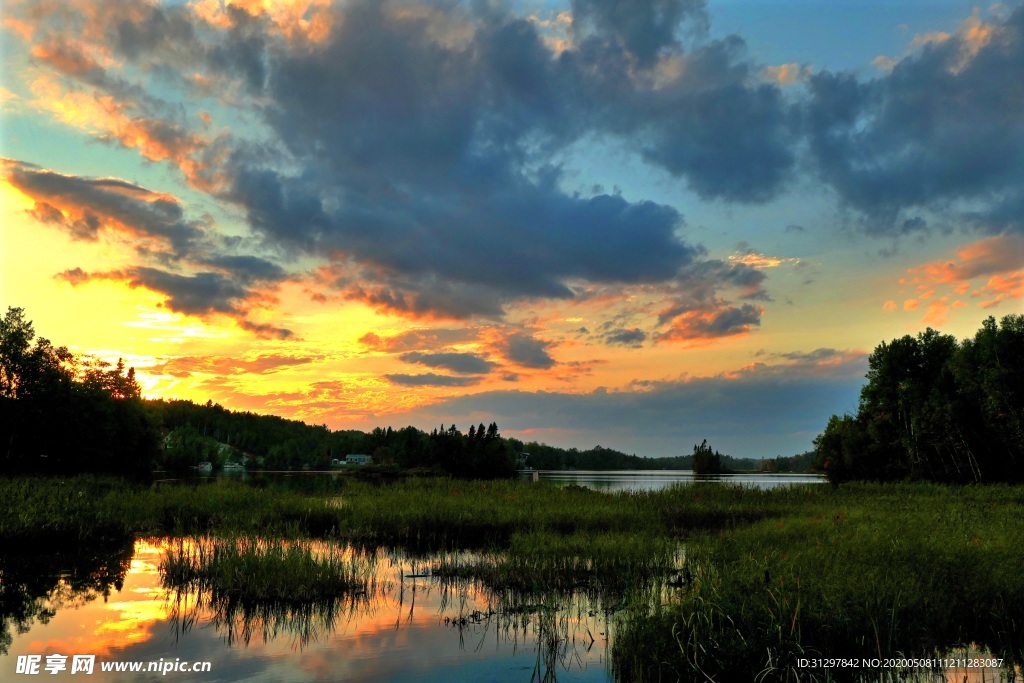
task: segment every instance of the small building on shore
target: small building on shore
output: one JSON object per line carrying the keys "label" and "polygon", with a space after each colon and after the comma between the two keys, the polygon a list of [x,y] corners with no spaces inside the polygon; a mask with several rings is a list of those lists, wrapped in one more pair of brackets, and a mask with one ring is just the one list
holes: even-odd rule
{"label": "small building on shore", "polygon": [[350,454],[346,456],[345,463],[347,465],[365,465],[372,464],[372,456],[364,454]]}

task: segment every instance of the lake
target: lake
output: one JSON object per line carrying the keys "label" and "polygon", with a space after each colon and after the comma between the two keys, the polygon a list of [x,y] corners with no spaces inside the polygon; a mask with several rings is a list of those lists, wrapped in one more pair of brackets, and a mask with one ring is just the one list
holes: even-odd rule
{"label": "lake", "polygon": [[[311,681],[609,681],[608,652],[611,611],[585,595],[499,596],[472,582],[454,582],[428,576],[435,558],[413,558],[394,552],[373,552],[374,586],[366,594],[329,604],[321,601],[288,608],[226,607],[195,591],[166,585],[159,567],[173,538],[138,539],[132,546],[85,558],[81,566],[33,567],[29,560],[23,568],[27,575],[4,574],[5,607],[17,602],[17,615],[3,615],[14,641],[5,643],[8,656],[0,658],[0,681],[14,678],[19,656],[40,655],[39,670],[46,680],[79,680],[84,674],[70,673],[73,655],[95,655],[94,672],[89,681],[155,680],[304,682]],[[209,662],[209,670],[201,673],[170,670],[165,677],[153,673],[101,672],[102,663],[168,664]],[[44,668],[52,655],[65,655],[67,669],[52,675]],[[39,580],[48,570],[53,580]],[[25,592],[11,600],[18,586]]]}
{"label": "lake", "polygon": [[558,471],[539,470],[519,473],[521,478],[537,478],[551,481],[561,485],[578,485],[606,492],[656,490],[678,483],[695,484],[710,482],[728,483],[765,489],[798,484],[818,484],[827,482],[825,475],[809,474],[748,473],[713,475],[696,475],[692,471],[678,470],[657,470],[645,471],[639,470],[617,471]]}
{"label": "lake", "polygon": [[[623,470],[619,471],[563,470],[527,470],[519,472],[519,479],[542,479],[564,486],[577,485],[605,492],[658,490],[674,484],[699,484],[711,482],[727,483],[766,489],[797,484],[818,484],[827,483],[826,475],[808,474],[747,473],[712,475],[697,475],[687,470]],[[207,475],[196,475],[191,478],[212,481],[223,479],[240,479],[251,482],[264,482],[307,490],[316,490],[320,485],[345,474],[337,471],[274,471],[248,472],[242,471]]]}

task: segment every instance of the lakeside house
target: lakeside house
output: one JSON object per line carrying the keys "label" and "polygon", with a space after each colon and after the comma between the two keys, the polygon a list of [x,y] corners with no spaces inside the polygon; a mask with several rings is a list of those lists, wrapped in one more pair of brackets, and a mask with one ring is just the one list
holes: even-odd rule
{"label": "lakeside house", "polygon": [[350,454],[346,456],[345,463],[347,465],[365,465],[372,464],[372,456],[363,454]]}

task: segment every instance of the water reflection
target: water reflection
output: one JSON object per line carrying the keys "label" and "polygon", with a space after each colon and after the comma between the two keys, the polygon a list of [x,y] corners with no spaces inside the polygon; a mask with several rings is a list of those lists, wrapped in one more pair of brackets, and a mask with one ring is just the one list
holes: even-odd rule
{"label": "water reflection", "polygon": [[60,610],[75,609],[102,596],[106,603],[112,590],[121,591],[134,553],[133,539],[123,539],[102,544],[76,547],[61,546],[55,547],[44,544],[23,545],[16,554],[6,552],[0,555],[0,655],[7,654],[15,636],[27,633],[37,624],[46,625]]}
{"label": "water reflection", "polygon": [[[168,550],[181,540],[161,538],[137,541],[117,555],[80,567],[72,576],[31,587],[26,576],[19,610],[4,610],[4,625],[11,624],[6,657],[0,657],[0,681],[12,678],[18,655],[95,654],[98,662],[92,680],[149,680],[145,674],[101,672],[101,661],[210,661],[210,674],[189,674],[195,680],[242,680],[296,683],[311,681],[431,681],[440,679],[494,681],[610,681],[607,663],[609,620],[592,598],[567,594],[539,596],[513,592],[495,593],[478,583],[440,579],[431,575],[432,559],[381,550],[365,555],[376,577],[366,591],[322,601],[240,600],[194,584],[170,585],[160,568]],[[7,578],[12,575],[5,564],[3,586],[6,608],[11,592]],[[67,670],[46,678],[76,680]]]}
{"label": "water reflection", "polygon": [[563,471],[536,470],[520,472],[520,478],[551,481],[559,485],[578,485],[606,492],[659,490],[674,484],[689,484],[705,482],[720,482],[765,489],[798,484],[819,484],[827,481],[824,475],[808,474],[745,473],[739,474],[697,475],[690,471],[677,470],[583,471]]}
{"label": "water reflection", "polygon": [[[529,480],[549,480],[561,485],[579,485],[605,492],[658,490],[679,483],[722,482],[765,489],[798,484],[818,484],[827,482],[826,476],[817,474],[751,473],[708,475],[697,475],[687,470],[635,470],[613,471],[561,470],[524,470],[519,473],[519,478]],[[207,475],[192,475],[184,479],[159,480],[158,484],[179,485],[182,481],[211,483],[223,479],[238,479],[257,487],[271,487],[313,495],[334,493],[350,473],[338,471],[292,471],[286,472],[264,471],[243,472],[239,473]]]}
{"label": "water reflection", "polygon": [[[176,581],[161,569],[174,546],[204,541],[160,538],[119,543],[100,551],[27,555],[0,559],[0,605],[6,656],[0,658],[0,680],[12,679],[17,655],[96,654],[98,663],[93,681],[153,680],[153,675],[104,672],[98,666],[101,661],[211,661],[210,674],[189,674],[190,680],[307,682],[312,681],[609,681],[613,676],[608,659],[616,621],[627,614],[626,603],[664,604],[673,590],[684,590],[687,582],[666,581],[630,596],[589,589],[570,589],[539,592],[519,589],[497,590],[477,580],[440,575],[444,558],[383,550],[359,551],[322,542],[304,543],[318,553],[345,552],[365,565],[373,577],[365,586],[330,598],[305,600],[247,599],[191,581]],[[1010,680],[1006,672],[973,669],[918,676],[915,680],[986,681]],[[72,676],[66,671],[52,677],[61,681]]]}
{"label": "water reflection", "polygon": [[[547,591],[542,594],[520,591],[494,591],[478,581],[438,576],[436,558],[408,557],[396,550],[358,551],[344,548],[352,562],[362,565],[359,573],[369,578],[343,596],[294,601],[271,595],[264,598],[245,598],[237,591],[216,589],[197,580],[177,581],[166,560],[162,567],[163,584],[167,592],[168,616],[176,638],[184,639],[198,626],[211,626],[228,645],[267,645],[285,636],[294,650],[303,651],[321,642],[344,641],[372,624],[377,628],[388,622],[416,657],[424,653],[424,640],[446,652],[452,664],[507,662],[509,680],[528,680],[520,674],[530,668],[530,680],[607,680],[608,612],[600,612],[598,596],[582,592]],[[339,551],[324,541],[303,544],[321,556],[329,556]],[[458,635],[442,644],[435,643],[446,631]],[[502,680],[488,664],[488,680]],[[376,658],[386,658],[385,652],[375,652]],[[189,543],[210,543],[205,538]],[[427,678],[434,676],[428,671],[420,671]],[[415,669],[413,658],[405,663]]]}

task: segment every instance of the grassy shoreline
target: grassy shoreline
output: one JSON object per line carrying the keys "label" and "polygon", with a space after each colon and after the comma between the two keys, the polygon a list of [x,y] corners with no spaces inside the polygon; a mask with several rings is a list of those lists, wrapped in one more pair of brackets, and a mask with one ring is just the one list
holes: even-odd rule
{"label": "grassy shoreline", "polygon": [[312,495],[250,487],[234,482],[175,487],[142,487],[111,479],[80,477],[61,479],[0,479],[0,496],[10,504],[0,511],[0,541],[85,540],[147,534],[324,539],[367,547],[400,547],[412,552],[474,550],[472,562],[437,561],[435,576],[478,581],[498,590],[559,590],[616,591],[628,607],[617,613],[612,666],[622,680],[664,680],[766,676],[769,680],[793,678],[797,657],[935,656],[957,646],[980,645],[1012,662],[1021,662],[1024,646],[1024,526],[1020,524],[1024,486],[956,486],[928,484],[850,484],[836,489],[822,485],[763,490],[708,484],[672,487],[661,491],[613,494],[518,481],[407,480],[382,487],[347,479],[335,490]]}

